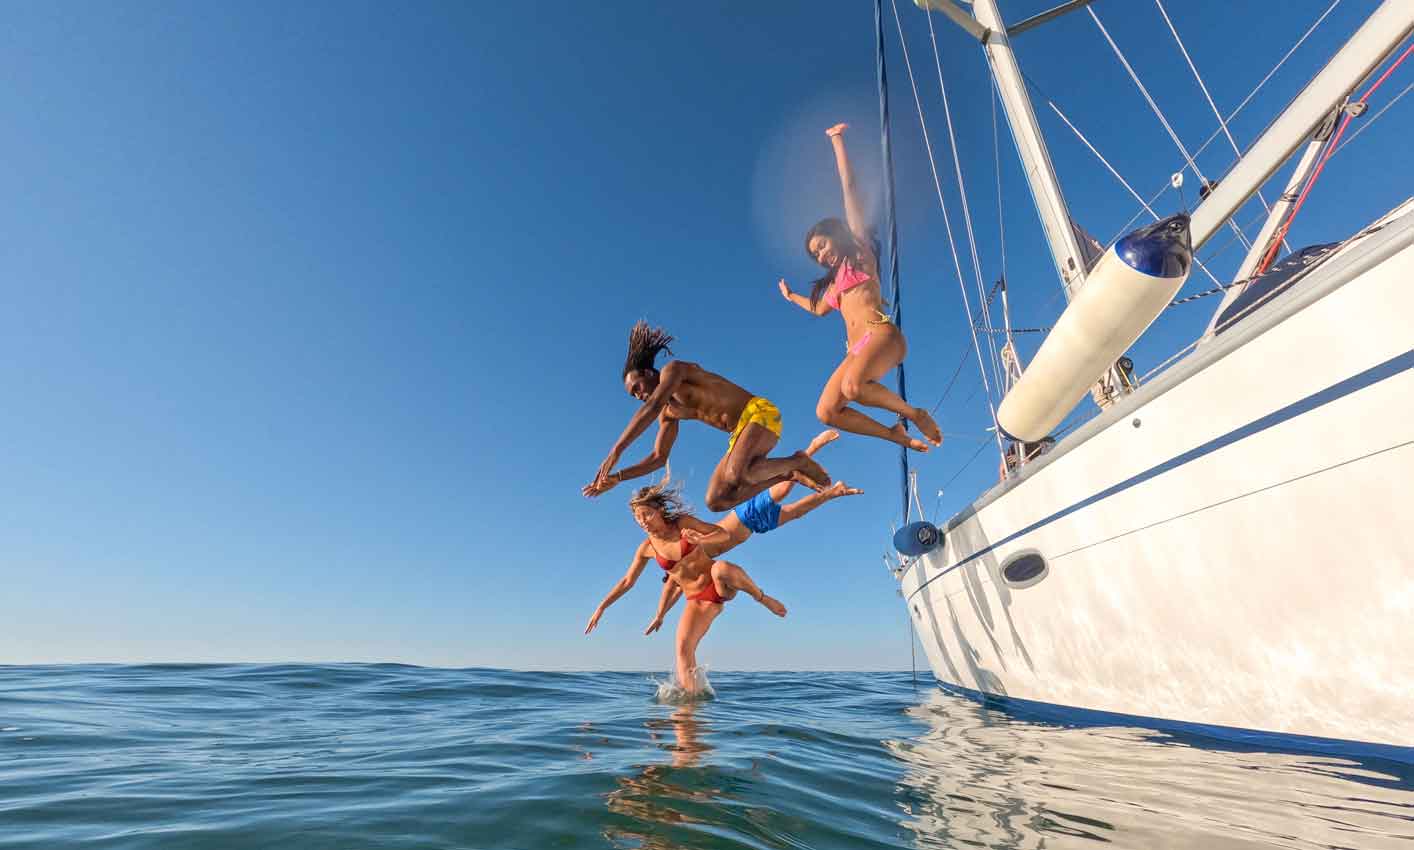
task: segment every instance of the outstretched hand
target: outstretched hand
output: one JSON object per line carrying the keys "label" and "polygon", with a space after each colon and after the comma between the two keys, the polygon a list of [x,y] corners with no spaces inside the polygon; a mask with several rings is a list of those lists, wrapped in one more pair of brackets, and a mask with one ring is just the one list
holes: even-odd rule
{"label": "outstretched hand", "polygon": [[783,298],[789,301],[791,297],[792,292],[784,278],[781,278],[778,284],[779,290]]}
{"label": "outstretched hand", "polygon": [[834,137],[841,135],[850,126],[846,123],[839,123],[825,130],[827,136]]}
{"label": "outstretched hand", "polygon": [[597,625],[600,618],[602,617],[603,610],[597,608],[589,620],[584,632],[586,635],[590,634]]}
{"label": "outstretched hand", "polygon": [[681,538],[694,545],[700,545],[717,532],[709,532],[705,533],[691,528],[682,528],[680,532]]}
{"label": "outstretched hand", "polygon": [[592,498],[599,496],[611,489],[618,483],[611,477],[609,478],[598,478],[583,487],[581,492],[585,497]]}
{"label": "outstretched hand", "polygon": [[582,494],[590,499],[603,494],[621,482],[618,476],[608,474],[602,465],[594,480],[582,488]]}
{"label": "outstretched hand", "polygon": [[649,635],[660,629],[663,624],[663,617],[659,616],[654,619],[648,626],[644,634]]}

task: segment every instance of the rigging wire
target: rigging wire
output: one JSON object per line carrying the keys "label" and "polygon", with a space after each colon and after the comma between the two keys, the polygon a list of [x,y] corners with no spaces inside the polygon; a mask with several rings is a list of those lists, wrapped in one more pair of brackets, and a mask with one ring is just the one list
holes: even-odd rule
{"label": "rigging wire", "polygon": [[[940,54],[931,12],[927,12],[926,16],[935,63],[957,183],[959,198],[961,203],[976,287],[980,298],[985,290],[970,211],[970,204],[961,166],[950,107],[950,102],[942,73]],[[992,360],[993,375],[999,395],[1005,387],[1000,372],[1000,359],[994,342],[989,336],[987,340]],[[990,314],[990,298],[983,303],[983,317],[989,325],[993,324]]]}
{"label": "rigging wire", "polygon": [[1000,282],[1003,289],[1002,296],[1003,325],[1007,330],[1003,347],[1003,353],[1010,352],[1010,356],[1004,364],[1008,390],[1013,384],[1014,375],[1019,375],[1023,367],[1010,330],[1012,325],[1011,320],[1008,294],[1005,290],[1008,277],[1005,236],[1004,207],[997,112],[999,95],[995,86],[990,86],[993,140],[994,170],[997,192],[997,210],[1001,275]]}
{"label": "rigging wire", "polygon": [[978,448],[963,466],[956,471],[945,483],[941,489],[945,490],[972,465],[988,444],[984,443],[978,447]]}
{"label": "rigging wire", "polygon": [[900,43],[915,102],[938,201],[943,215],[946,232],[966,313],[973,347],[975,351],[983,386],[987,388],[988,408],[993,423],[995,424],[995,408],[992,402],[982,348],[971,319],[972,312],[959,257],[944,196],[923,108],[905,39],[900,18],[895,0],[891,0],[895,19],[900,36]]}
{"label": "rigging wire", "polygon": [[1362,122],[1361,126],[1335,150],[1334,154],[1342,151],[1371,126],[1414,87],[1414,81],[1408,85],[1388,103],[1366,121]]}
{"label": "rigging wire", "polygon": [[[959,361],[949,382],[939,399],[930,410],[930,415],[936,413],[938,409],[947,398],[954,386],[963,366],[966,364],[968,346],[965,341],[959,353]],[[974,314],[969,317],[969,324],[976,332],[981,332],[981,328],[978,324],[980,314]],[[986,298],[989,303],[999,290],[1001,286],[1000,280]]]}
{"label": "rigging wire", "polygon": [[[1184,158],[1201,181],[1207,182],[1196,162],[1196,157],[1204,151],[1220,136],[1225,136],[1236,152],[1242,154],[1227,125],[1245,108],[1284,65],[1287,61],[1329,16],[1339,4],[1340,0],[1334,0],[1272,68],[1227,116],[1223,116],[1217,107],[1160,0],[1156,0],[1161,12],[1203,93],[1219,122],[1219,128],[1211,135],[1192,154],[1186,149],[1169,123],[1092,9],[1088,10],[1101,31]],[[906,44],[896,0],[890,0],[897,27],[924,138],[939,204],[944,216],[944,221],[965,307],[970,314],[970,306],[964,283],[965,278],[941,187],[941,183],[921,101]],[[964,218],[979,297],[983,289],[980,276],[980,264],[977,257],[975,237],[956,145],[955,132],[952,123],[946,89],[943,80],[935,32],[929,15],[929,27],[948,126],[950,142],[964,210]],[[1147,203],[1119,174],[1059,108],[1052,99],[1047,98],[1048,104],[1086,146],[1141,205],[1142,209],[1121,230],[1119,236],[1128,231],[1135,221],[1146,212],[1158,219],[1151,205],[1171,187],[1168,181]],[[978,326],[975,319],[969,322],[972,346],[978,357],[981,381],[969,396],[969,400],[976,395],[979,389],[986,389],[989,409],[995,424],[995,409],[992,404],[992,390],[983,361],[983,354],[977,334],[1009,332],[1042,331],[1047,329],[1011,329],[1008,317],[1003,328],[991,328],[989,320],[987,325]],[[999,238],[1002,248],[1001,262],[1004,281],[1006,273],[1005,236],[998,135],[996,117],[996,92],[993,88],[992,96],[994,159],[998,198],[998,216]],[[935,412],[952,392],[967,358],[965,344],[960,353],[959,363],[934,409]],[[1414,85],[1412,83],[1345,141],[1341,148],[1347,145],[1409,91]],[[1245,245],[1249,244],[1243,229],[1231,220],[1229,225],[1234,231],[1234,235],[1221,248],[1208,258],[1209,262],[1227,250],[1238,239]],[[974,462],[986,442],[950,480],[949,484]],[[989,319],[990,298],[984,298],[982,306],[982,316]],[[1214,283],[1219,283],[1206,266],[1195,258],[1197,263]],[[992,367],[995,382],[1000,390],[1001,382],[995,375],[997,368],[994,360]],[[1333,145],[1325,160],[1338,149]],[[1264,207],[1268,204],[1263,196],[1261,200]],[[1028,83],[1035,87],[1034,82],[1028,79]],[[1379,86],[1379,82],[1370,91]],[[1000,447],[1000,435],[997,443]]]}
{"label": "rigging wire", "polygon": [[[1241,157],[1241,150],[1203,80],[1166,10],[1161,0],[1155,0],[1158,9],[1174,38],[1205,99],[1219,122],[1220,130],[1229,142],[1235,154]],[[1270,214],[1270,206],[1260,190],[1256,193],[1264,209]]]}
{"label": "rigging wire", "polygon": [[[1224,119],[1226,123],[1232,122],[1275,75],[1293,54],[1320,26],[1339,4],[1342,0],[1334,0],[1273,67]],[[1132,228],[1133,224],[1143,216],[1144,210],[1140,209],[1119,230],[1110,241],[1110,245]],[[1200,155],[1222,134],[1222,130],[1215,130],[1194,153],[1195,157]],[[1152,205],[1167,191],[1171,188],[1170,183],[1166,181],[1148,202]]]}
{"label": "rigging wire", "polygon": [[[1052,109],[1111,174],[1141,205],[1157,222],[1161,217],[1152,208],[1149,202],[1146,202],[1095,147],[1089,140],[1071,121],[1052,99],[1041,92]],[[1196,264],[1216,285],[1219,281],[1209,269],[1200,261],[1194,258]],[[1240,239],[1242,231],[1234,225]]]}
{"label": "rigging wire", "polygon": [[1008,278],[1007,259],[1005,232],[1001,166],[999,151],[999,134],[997,116],[997,109],[999,96],[994,85],[991,89],[991,96],[994,162],[997,190],[998,227],[1000,248],[999,253],[1000,257],[1001,277],[1004,281]]}
{"label": "rigging wire", "polygon": [[1087,6],[1086,10],[1090,16],[1151,109],[1196,176],[1202,181],[1207,182],[1192,154],[1188,151],[1160,108],[1154,100],[1121,50],[1092,8]]}
{"label": "rigging wire", "polygon": [[[1190,154],[1171,125],[1138,76],[1117,44],[1103,25],[1093,7],[1087,5],[1086,10],[1089,14],[1150,107],[1202,185],[1207,186],[1209,182],[1197,164],[1194,155]],[[1239,235],[1245,245],[1251,246],[1244,235]],[[1235,225],[1229,220],[1229,225],[1240,234]]]}
{"label": "rigging wire", "polygon": [[[1348,111],[1327,147],[1326,151],[1315,167],[1287,217],[1272,238],[1271,246],[1255,270],[1258,275],[1266,271],[1274,259],[1294,219],[1299,212],[1326,165],[1338,148],[1342,135],[1356,115],[1355,111]],[[1371,95],[1380,88],[1383,84],[1414,50],[1412,42],[1356,102],[1365,104]]]}

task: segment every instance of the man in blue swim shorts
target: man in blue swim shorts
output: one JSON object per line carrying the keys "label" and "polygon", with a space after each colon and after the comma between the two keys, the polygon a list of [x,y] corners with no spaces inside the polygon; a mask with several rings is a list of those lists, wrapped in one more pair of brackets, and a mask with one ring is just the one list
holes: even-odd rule
{"label": "man in blue swim shorts", "polygon": [[[826,502],[840,497],[861,494],[861,489],[851,488],[841,481],[835,481],[821,490],[789,504],[781,504],[794,485],[793,480],[775,484],[739,505],[731,512],[718,519],[715,525],[728,533],[728,541],[720,543],[702,543],[701,550],[714,560],[749,539],[753,533],[765,533],[803,516]],[[661,624],[661,620],[682,595],[679,585],[664,576],[664,587],[657,618],[648,631],[653,631]],[[812,457],[821,448],[839,437],[839,431],[826,430],[815,437],[803,453]],[[590,623],[591,629],[599,617],[597,613]],[[610,603],[615,597],[612,593],[605,601]],[[642,569],[641,564],[635,561],[635,569]]]}
{"label": "man in blue swim shorts", "polygon": [[[795,484],[789,481],[774,485],[739,505],[730,513],[718,520],[716,524],[728,532],[730,536],[728,543],[708,547],[710,556],[716,557],[746,541],[754,533],[765,533],[803,516],[823,504],[838,497],[861,494],[862,490],[850,487],[837,480],[828,487],[789,504],[781,504]],[[839,431],[827,430],[815,437],[804,451],[812,457],[821,448],[839,437]]]}

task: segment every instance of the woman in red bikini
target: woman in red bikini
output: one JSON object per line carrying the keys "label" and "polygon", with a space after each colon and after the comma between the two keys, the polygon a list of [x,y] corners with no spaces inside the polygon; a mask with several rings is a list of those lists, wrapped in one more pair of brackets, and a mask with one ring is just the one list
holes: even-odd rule
{"label": "woman in red bikini", "polygon": [[698,520],[687,512],[676,489],[664,483],[638,489],[628,503],[638,524],[647,532],[647,539],[638,547],[628,571],[609,592],[589,620],[585,633],[591,633],[606,609],[633,587],[650,559],[655,560],[664,572],[664,587],[658,611],[644,634],[653,634],[681,595],[688,599],[676,633],[676,672],[679,686],[691,694],[697,690],[695,650],[728,601],[742,591],[781,618],[787,610],[779,601],[763,593],[740,566],[711,558],[705,549],[727,545],[731,536],[721,527]]}
{"label": "woman in red bikini", "polygon": [[[847,334],[846,355],[827,382],[817,404],[817,416],[828,425],[854,433],[881,438],[918,451],[927,451],[930,444],[941,445],[942,433],[927,411],[910,405],[878,380],[903,361],[907,351],[906,339],[882,309],[877,250],[866,221],[842,137],[847,125],[839,123],[825,132],[831,140],[842,185],[847,225],[836,218],[823,219],[806,234],[806,252],[829,272],[816,281],[809,296],[793,293],[783,278],[778,287],[786,300],[819,317],[837,309],[845,322]],[[890,411],[917,426],[928,442],[910,437],[903,421],[890,428],[849,406],[853,402]]]}

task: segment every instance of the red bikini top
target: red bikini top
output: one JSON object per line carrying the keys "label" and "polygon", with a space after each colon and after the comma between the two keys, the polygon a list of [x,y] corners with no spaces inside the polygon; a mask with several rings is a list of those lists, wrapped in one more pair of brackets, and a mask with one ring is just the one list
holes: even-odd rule
{"label": "red bikini top", "polygon": [[[655,559],[660,567],[666,572],[671,570],[675,565],[690,554],[693,548],[690,542],[680,536],[680,540],[681,554],[679,559],[670,561],[664,558],[657,552],[656,547],[653,547]],[[650,538],[650,547],[652,547],[652,543]]]}

